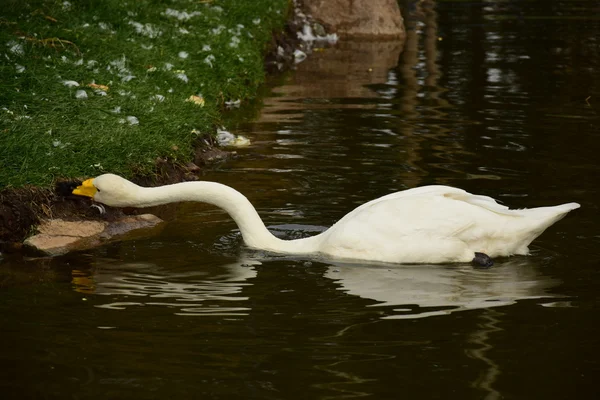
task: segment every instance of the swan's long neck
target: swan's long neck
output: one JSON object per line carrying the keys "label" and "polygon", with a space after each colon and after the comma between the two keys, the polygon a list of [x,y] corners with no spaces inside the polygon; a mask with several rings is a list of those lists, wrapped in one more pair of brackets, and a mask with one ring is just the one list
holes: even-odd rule
{"label": "swan's long neck", "polygon": [[202,181],[204,182],[187,182],[152,188],[146,188],[140,187],[136,194],[136,207],[147,207],[176,202],[190,201],[210,203],[224,210],[231,216],[238,226],[245,242],[250,247],[285,253],[310,253],[318,251],[319,235],[307,238],[294,240],[282,240],[270,233],[259,216],[256,210],[244,195],[232,188],[218,183]]}

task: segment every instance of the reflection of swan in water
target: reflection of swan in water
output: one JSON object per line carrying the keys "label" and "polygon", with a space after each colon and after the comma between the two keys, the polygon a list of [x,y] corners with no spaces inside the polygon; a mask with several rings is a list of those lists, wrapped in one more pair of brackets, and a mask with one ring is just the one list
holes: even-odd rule
{"label": "reflection of swan in water", "polygon": [[408,266],[391,268],[384,266],[369,266],[336,264],[328,269],[325,275],[340,284],[339,289],[353,295],[380,302],[374,306],[405,306],[395,309],[396,313],[385,318],[417,318],[451,313],[457,311],[501,306],[513,304],[518,300],[553,297],[546,291],[557,284],[556,280],[542,276],[537,272],[531,259],[515,258],[499,264],[492,270],[480,270],[467,266]]}
{"label": "reflection of swan in water", "polygon": [[467,342],[476,346],[465,351],[468,356],[481,362],[486,367],[481,370],[478,378],[472,383],[472,387],[479,389],[485,393],[485,397],[481,397],[486,400],[493,400],[502,398],[501,394],[494,386],[501,372],[500,365],[493,359],[489,353],[494,347],[491,338],[494,334],[503,330],[500,325],[502,313],[491,309],[487,309],[478,316],[479,322],[476,330],[472,332]]}
{"label": "reflection of swan in water", "polygon": [[174,314],[181,315],[245,315],[250,310],[246,307],[230,307],[227,303],[231,301],[246,301],[248,297],[240,296],[243,287],[250,285],[248,280],[256,277],[256,271],[253,266],[260,263],[249,260],[217,266],[205,266],[200,270],[174,271],[163,268],[151,263],[125,263],[114,261],[102,261],[95,264],[95,268],[92,275],[74,271],[73,284],[76,291],[87,294],[111,296],[111,302],[96,306],[108,309],[125,309],[132,306],[165,306],[178,309]]}

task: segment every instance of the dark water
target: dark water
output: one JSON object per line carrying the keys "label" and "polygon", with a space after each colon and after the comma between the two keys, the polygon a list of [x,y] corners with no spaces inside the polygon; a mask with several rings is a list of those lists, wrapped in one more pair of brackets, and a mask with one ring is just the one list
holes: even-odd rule
{"label": "dark water", "polygon": [[205,178],[232,185],[251,198],[268,225],[284,237],[297,237],[324,229],[357,205],[393,191],[425,184],[447,184],[495,197],[516,208],[577,201],[583,205],[536,240],[532,256],[500,259],[491,270],[476,270],[467,265],[414,266],[348,265],[273,255],[244,249],[233,222],[224,214],[207,205],[185,205],[159,236],[107,246],[94,251],[50,260],[4,259],[0,265],[0,309],[2,341],[0,387],[1,398],[119,399],[196,398],[379,398],[536,399],[595,398],[599,397],[600,355],[600,240],[598,210],[600,174],[600,7],[593,1],[424,1],[403,3],[408,29],[407,43],[338,44],[336,48],[317,52],[271,90],[257,119],[229,128],[252,139],[252,147],[238,150],[238,158],[206,172]]}

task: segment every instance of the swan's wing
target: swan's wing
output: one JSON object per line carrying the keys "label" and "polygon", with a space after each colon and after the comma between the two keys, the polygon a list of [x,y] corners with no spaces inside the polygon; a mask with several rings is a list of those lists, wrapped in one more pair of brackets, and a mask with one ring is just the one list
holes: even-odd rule
{"label": "swan's wing", "polygon": [[360,210],[371,207],[376,204],[382,202],[386,202],[391,200],[417,196],[438,196],[461,201],[501,214],[510,215],[511,211],[508,207],[500,204],[494,199],[490,197],[481,195],[474,195],[464,190],[452,187],[440,185],[431,185],[429,186],[423,186],[389,194],[362,205],[354,210],[351,214]]}
{"label": "swan's wing", "polygon": [[338,257],[377,260],[391,262],[441,262],[445,260],[465,261],[467,247],[462,237],[472,237],[481,213],[493,214],[488,211],[470,212],[471,208],[479,211],[479,207],[442,196],[418,195],[420,196],[391,196],[362,206],[347,215],[325,232],[321,251]]}
{"label": "swan's wing", "polygon": [[468,251],[469,243],[476,243],[478,247],[485,248],[488,239],[496,236],[505,226],[504,220],[507,215],[515,216],[515,212],[500,204],[490,197],[473,195],[463,190],[444,186],[429,186],[392,194],[370,202],[354,210],[331,227],[325,234],[323,245],[323,252],[347,256],[349,258],[359,258],[400,262],[437,262],[441,260],[465,261],[473,253]]}
{"label": "swan's wing", "polygon": [[444,194],[445,197],[465,202],[499,214],[506,215],[515,215],[515,210],[510,210],[508,207],[498,203],[496,200],[490,197],[481,195],[474,195],[463,190],[462,193],[455,193],[449,192]]}

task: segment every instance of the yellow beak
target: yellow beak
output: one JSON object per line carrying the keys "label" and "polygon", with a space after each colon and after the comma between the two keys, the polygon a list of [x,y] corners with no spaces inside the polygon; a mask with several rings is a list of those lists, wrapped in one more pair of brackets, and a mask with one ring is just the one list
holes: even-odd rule
{"label": "yellow beak", "polygon": [[94,178],[91,178],[86,180],[79,186],[72,191],[72,194],[76,195],[85,196],[92,198],[93,198],[97,191],[97,189],[93,184]]}

